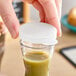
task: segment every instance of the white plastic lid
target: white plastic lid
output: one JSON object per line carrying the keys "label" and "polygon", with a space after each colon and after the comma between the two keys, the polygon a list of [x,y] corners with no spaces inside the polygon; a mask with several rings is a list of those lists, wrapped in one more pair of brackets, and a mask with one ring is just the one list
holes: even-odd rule
{"label": "white plastic lid", "polygon": [[21,40],[24,41],[32,43],[39,44],[51,45],[55,45],[57,42],[56,37],[57,39],[57,32],[56,28],[49,24],[43,23],[25,23],[27,24],[22,24],[24,25],[20,26],[19,35]]}

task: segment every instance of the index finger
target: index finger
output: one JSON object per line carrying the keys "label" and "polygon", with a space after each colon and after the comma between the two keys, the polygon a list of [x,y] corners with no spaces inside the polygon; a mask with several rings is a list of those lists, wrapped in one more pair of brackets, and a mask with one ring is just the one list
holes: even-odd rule
{"label": "index finger", "polygon": [[14,10],[12,4],[12,0],[1,0],[0,3],[0,15],[1,15],[4,22],[7,27],[13,38],[16,38],[18,35],[19,25],[19,21],[18,21]]}

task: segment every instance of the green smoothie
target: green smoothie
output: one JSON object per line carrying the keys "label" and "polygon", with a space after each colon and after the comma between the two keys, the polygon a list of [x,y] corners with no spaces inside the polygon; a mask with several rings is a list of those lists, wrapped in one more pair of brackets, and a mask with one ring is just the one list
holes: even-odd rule
{"label": "green smoothie", "polygon": [[49,65],[50,59],[49,55],[45,52],[35,52],[37,51],[33,52],[35,51],[26,53],[26,55],[24,57],[24,62],[26,70],[25,75],[26,76],[49,76]]}

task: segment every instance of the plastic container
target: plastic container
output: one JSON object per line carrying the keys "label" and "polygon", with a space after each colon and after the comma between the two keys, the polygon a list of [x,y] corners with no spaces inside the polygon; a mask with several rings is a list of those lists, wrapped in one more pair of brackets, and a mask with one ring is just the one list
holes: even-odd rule
{"label": "plastic container", "polygon": [[20,28],[19,34],[20,38],[21,49],[22,51],[24,64],[25,66],[25,76],[50,76],[49,72],[50,66],[50,62],[54,51],[54,47],[57,42],[56,37],[57,37],[57,33],[56,29],[52,26],[48,24],[42,23],[26,23],[28,24],[23,24]]}

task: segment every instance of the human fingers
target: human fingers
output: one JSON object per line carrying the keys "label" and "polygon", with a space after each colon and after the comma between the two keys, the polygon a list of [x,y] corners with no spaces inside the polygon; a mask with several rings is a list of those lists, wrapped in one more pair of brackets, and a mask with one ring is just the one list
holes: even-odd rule
{"label": "human fingers", "polygon": [[17,38],[19,29],[19,21],[18,21],[14,10],[12,5],[12,1],[8,0],[9,1],[5,0],[1,0],[0,3],[0,15],[1,15],[4,22],[8,29],[11,34],[11,35],[13,38]]}
{"label": "human fingers", "polygon": [[47,18],[48,23],[56,27],[57,31],[58,31],[57,34],[59,37],[61,35],[61,31],[60,22],[58,15],[58,13],[55,2],[54,0],[37,0],[40,2],[44,9],[46,16],[46,20]]}

